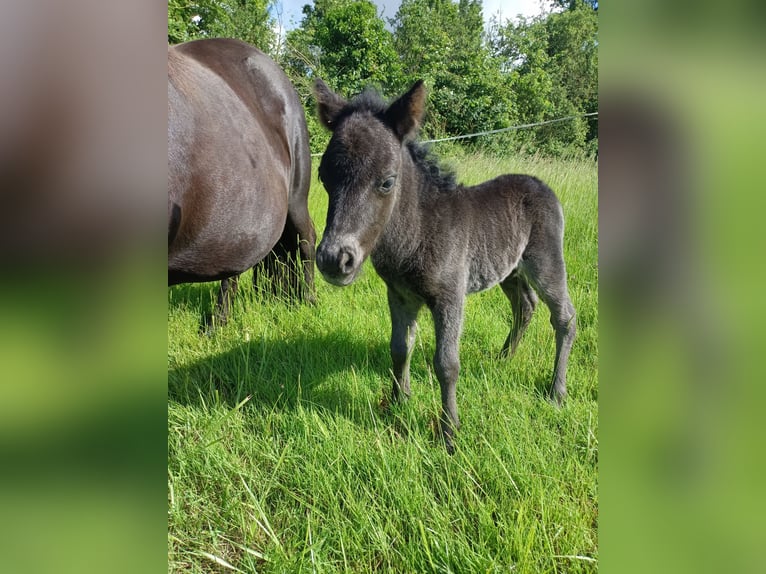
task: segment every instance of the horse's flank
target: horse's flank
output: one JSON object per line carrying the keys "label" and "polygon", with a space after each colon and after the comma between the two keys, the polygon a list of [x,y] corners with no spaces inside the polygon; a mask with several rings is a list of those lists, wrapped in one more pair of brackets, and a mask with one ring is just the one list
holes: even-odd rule
{"label": "horse's flank", "polygon": [[284,268],[290,258],[298,267],[291,274],[300,273],[308,289],[313,291],[313,264],[315,235],[307,204],[310,168],[308,136],[302,105],[292,85],[279,67],[258,49],[236,40],[217,39],[190,42],[168,48],[168,283],[223,279],[240,274],[266,258],[276,268]]}

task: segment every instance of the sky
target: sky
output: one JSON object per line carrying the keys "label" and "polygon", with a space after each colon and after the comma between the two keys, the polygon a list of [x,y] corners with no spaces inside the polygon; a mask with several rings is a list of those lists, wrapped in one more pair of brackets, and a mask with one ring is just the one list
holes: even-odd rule
{"label": "sky", "polygon": [[[542,13],[541,0],[483,0],[483,13],[486,22],[493,15],[499,12],[503,20],[515,18],[519,14],[529,17]],[[287,29],[291,29],[297,26],[302,18],[302,7],[311,0],[277,0],[277,4],[282,4],[282,24]],[[381,11],[384,21],[395,16],[401,0],[373,0]]]}

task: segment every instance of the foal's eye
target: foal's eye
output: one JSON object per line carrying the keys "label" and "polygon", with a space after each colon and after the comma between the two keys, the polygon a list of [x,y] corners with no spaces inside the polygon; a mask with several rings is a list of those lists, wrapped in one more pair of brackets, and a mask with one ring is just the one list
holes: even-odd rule
{"label": "foal's eye", "polygon": [[394,186],[396,180],[396,176],[391,176],[382,182],[380,186],[379,185],[379,190],[382,194],[386,195],[386,194],[390,193]]}

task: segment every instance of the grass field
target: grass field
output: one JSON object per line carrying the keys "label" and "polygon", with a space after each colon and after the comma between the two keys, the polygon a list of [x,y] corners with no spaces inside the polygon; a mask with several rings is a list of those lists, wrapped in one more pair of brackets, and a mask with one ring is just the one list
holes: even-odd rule
{"label": "grass field", "polygon": [[[385,412],[380,405],[390,395],[389,318],[384,285],[368,262],[360,280],[345,289],[332,288],[317,275],[318,306],[311,308],[260,296],[250,287],[249,274],[242,280],[229,324],[210,336],[200,336],[200,318],[214,306],[216,284],[177,286],[168,291],[168,532],[169,572],[595,572],[598,564],[598,424],[597,167],[595,163],[531,158],[496,159],[472,155],[449,160],[464,183],[476,183],[503,172],[531,173],[546,181],[559,195],[566,217],[565,255],[579,328],[568,370],[569,397],[561,410],[544,400],[552,369],[555,345],[547,308],[541,304],[513,360],[496,358],[509,329],[510,306],[498,287],[468,298],[462,341],[458,403],[462,423],[454,456],[448,456],[433,434],[440,407],[439,387],[432,368],[434,337],[430,315],[424,309],[412,362],[412,399]],[[319,238],[325,224],[326,194],[314,175],[309,203]]]}

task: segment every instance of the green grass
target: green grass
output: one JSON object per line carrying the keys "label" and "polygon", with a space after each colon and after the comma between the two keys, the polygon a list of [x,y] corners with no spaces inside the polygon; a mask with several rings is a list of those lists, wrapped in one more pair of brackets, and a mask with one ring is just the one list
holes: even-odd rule
{"label": "green grass", "polygon": [[[209,337],[200,335],[200,318],[213,307],[215,284],[177,286],[169,290],[168,341],[168,502],[169,570],[175,572],[366,572],[595,572],[598,558],[597,429],[598,314],[597,305],[597,179],[595,163],[530,158],[510,160],[467,155],[452,161],[462,182],[475,183],[501,173],[522,172],[540,176],[559,194],[567,220],[565,248],[572,298],[578,312],[578,332],[568,370],[569,398],[561,410],[543,400],[552,371],[554,340],[547,309],[541,304],[513,360],[496,358],[509,329],[510,306],[498,288],[469,297],[462,341],[458,398],[462,427],[456,438],[456,455],[449,456],[433,434],[440,407],[439,388],[431,365],[435,339],[430,315],[424,310],[412,363],[412,399],[385,412],[381,406],[390,394],[389,319],[384,286],[368,262],[362,277],[347,289],[332,288],[317,275],[318,306],[291,305],[257,294],[243,277],[229,324]],[[326,195],[314,176],[309,205],[320,237],[324,226]]]}

